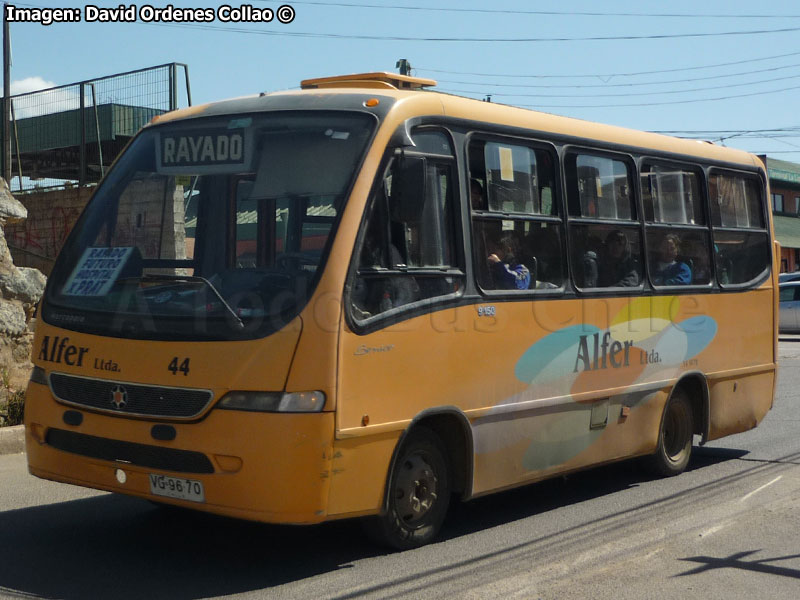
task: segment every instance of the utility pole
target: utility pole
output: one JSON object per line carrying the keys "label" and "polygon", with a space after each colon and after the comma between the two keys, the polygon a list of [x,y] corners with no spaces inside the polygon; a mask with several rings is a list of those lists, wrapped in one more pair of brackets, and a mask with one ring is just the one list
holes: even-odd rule
{"label": "utility pole", "polygon": [[11,74],[11,54],[10,33],[9,24],[6,18],[6,10],[7,4],[3,3],[3,90],[3,112],[2,137],[3,141],[2,156],[2,176],[10,187],[11,181],[11,138],[10,134],[11,112],[11,96],[10,92]]}

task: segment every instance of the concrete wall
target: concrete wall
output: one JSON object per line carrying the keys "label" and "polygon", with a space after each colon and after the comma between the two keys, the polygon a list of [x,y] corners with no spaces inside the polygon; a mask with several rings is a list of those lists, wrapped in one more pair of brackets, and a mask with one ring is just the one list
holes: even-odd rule
{"label": "concrete wall", "polygon": [[[166,188],[162,180],[132,182],[122,194],[119,204],[118,222],[112,244],[116,247],[137,246],[142,250],[143,258],[186,259],[186,246],[183,199],[183,187],[171,185]],[[171,202],[164,203],[165,196],[171,198]],[[162,220],[169,224],[162,228]]]}
{"label": "concrete wall", "polygon": [[[186,258],[186,246],[183,204],[183,187],[179,185],[166,190],[163,181],[135,181],[126,189],[121,198],[116,232],[112,242],[114,246],[138,246],[143,249],[144,258],[164,258],[181,259]],[[16,196],[28,211],[27,220],[21,223],[6,225],[6,237],[15,265],[22,267],[34,267],[49,276],[56,258],[67,236],[74,227],[96,186],[87,186],[59,190],[21,194]],[[172,202],[164,206],[163,200],[166,193],[172,194]],[[162,230],[161,224],[163,218],[172,222]]]}
{"label": "concrete wall", "polygon": [[36,192],[16,195],[18,199],[28,211],[28,219],[21,223],[7,225],[5,235],[15,264],[19,267],[34,267],[49,276],[56,257],[69,233],[72,229],[96,186],[75,187],[61,190]]}

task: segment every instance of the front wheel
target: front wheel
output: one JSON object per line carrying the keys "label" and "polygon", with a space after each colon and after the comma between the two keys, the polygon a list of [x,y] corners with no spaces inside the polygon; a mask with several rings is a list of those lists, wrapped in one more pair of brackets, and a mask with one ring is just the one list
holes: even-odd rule
{"label": "front wheel", "polygon": [[687,466],[691,455],[694,427],[692,407],[688,398],[683,390],[675,390],[668,401],[660,430],[657,449],[650,461],[652,469],[658,474],[664,476],[673,476],[682,473]]}
{"label": "front wheel", "polygon": [[442,524],[449,504],[451,485],[447,454],[441,440],[430,430],[424,427],[417,427],[410,432],[402,445],[391,473],[388,490],[388,509],[384,514],[366,519],[364,525],[367,534],[376,541],[399,550],[404,550],[425,545],[434,539]]}

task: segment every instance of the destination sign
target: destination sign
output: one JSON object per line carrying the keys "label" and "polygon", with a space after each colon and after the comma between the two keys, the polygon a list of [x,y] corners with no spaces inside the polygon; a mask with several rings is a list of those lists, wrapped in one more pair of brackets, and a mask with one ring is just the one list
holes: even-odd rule
{"label": "destination sign", "polygon": [[159,146],[159,170],[163,172],[185,173],[222,172],[229,172],[234,169],[239,170],[249,163],[248,130],[244,128],[229,129],[223,128],[215,129],[194,129],[160,133]]}

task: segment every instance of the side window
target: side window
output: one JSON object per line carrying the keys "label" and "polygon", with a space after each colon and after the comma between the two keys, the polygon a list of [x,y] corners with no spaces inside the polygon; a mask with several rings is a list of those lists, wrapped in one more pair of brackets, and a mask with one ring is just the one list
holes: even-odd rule
{"label": "side window", "polygon": [[250,198],[253,185],[253,180],[239,180],[236,185],[234,224],[234,267],[239,268],[255,268],[259,263],[259,256],[263,242],[259,243],[259,226],[264,217],[259,218],[260,209],[259,202]]}
{"label": "side window", "polygon": [[552,195],[552,180],[551,173],[543,173],[545,179],[541,182],[538,171],[537,150],[516,144],[488,141],[483,144],[483,153],[488,205],[489,211],[500,212],[545,215],[554,215],[555,211]]}
{"label": "side window", "polygon": [[780,288],[779,295],[779,302],[790,302],[795,300],[795,292],[798,288],[794,286],[785,286]]}
{"label": "side window", "polygon": [[322,195],[305,198],[253,198],[254,182],[252,178],[243,178],[234,182],[235,195],[232,214],[230,218],[233,239],[232,256],[228,256],[229,268],[248,269],[276,266],[283,269],[290,268],[311,274],[315,271],[337,213],[334,205],[335,197]]}
{"label": "side window", "polygon": [[[455,188],[455,164],[452,155],[405,153],[394,156],[369,202],[367,218],[360,248],[356,254],[358,262],[356,278],[351,297],[353,315],[359,321],[427,299],[455,294],[463,288],[463,272],[456,246],[455,220],[457,192]],[[450,148],[449,140],[442,132],[425,130],[423,143],[416,144],[419,149],[433,145],[438,152]]]}
{"label": "side window", "polygon": [[309,200],[306,205],[300,234],[300,252],[312,254],[316,256],[317,261],[328,238],[334,222],[337,212],[335,208],[335,199],[331,197],[320,197]]}
{"label": "side window", "polygon": [[769,237],[765,227],[764,204],[766,200],[760,180],[754,177],[741,174],[714,171],[709,178],[709,188],[715,258],[717,274],[721,285],[742,285],[756,280],[768,269],[770,262]]}
{"label": "side window", "polygon": [[756,179],[745,177],[737,174],[713,173],[710,178],[709,185],[711,192],[711,199],[712,223],[715,227],[730,228],[764,228],[764,217],[761,205],[760,185]]}
{"label": "side window", "polygon": [[704,202],[701,190],[702,173],[699,168],[679,165],[645,163],[641,170],[641,185],[646,224],[647,252],[650,275],[653,286],[709,285],[711,281],[711,267],[710,236],[704,212]]}
{"label": "side window", "polygon": [[598,155],[570,153],[567,157],[567,169],[571,184],[568,195],[571,216],[590,218],[629,220],[634,218],[631,170],[631,166],[623,160]]}
{"label": "side window", "polygon": [[775,193],[770,196],[772,197],[773,209],[774,212],[784,212],[785,208],[784,207],[784,195],[779,193]]}
{"label": "side window", "polygon": [[644,164],[641,173],[641,188],[645,217],[648,222],[705,225],[703,213],[703,201],[700,189],[701,176],[699,172],[676,166]]}
{"label": "side window", "polygon": [[562,287],[564,279],[563,244],[563,225],[560,217],[555,192],[555,159],[551,151],[515,140],[483,139],[476,135],[469,143],[470,196],[475,273],[478,285],[483,291],[516,290],[552,290]]}
{"label": "side window", "polygon": [[642,254],[641,231],[635,208],[633,193],[633,166],[628,159],[595,154],[571,152],[565,158],[573,272],[574,284],[580,289],[613,288],[635,288],[642,286]]}

